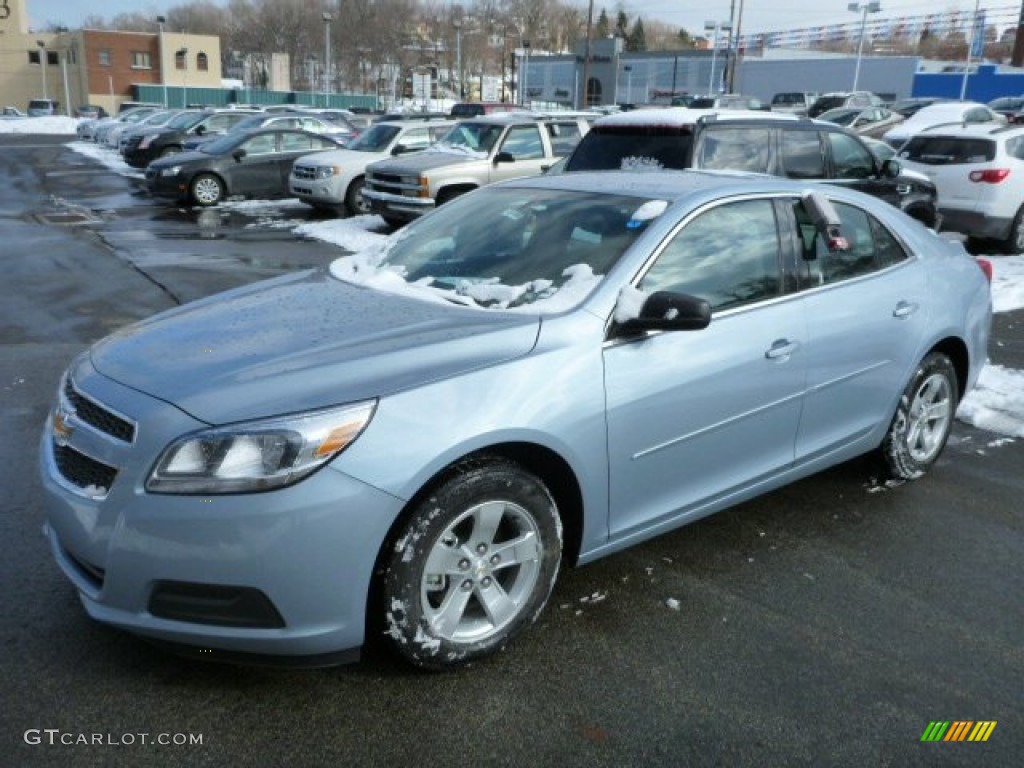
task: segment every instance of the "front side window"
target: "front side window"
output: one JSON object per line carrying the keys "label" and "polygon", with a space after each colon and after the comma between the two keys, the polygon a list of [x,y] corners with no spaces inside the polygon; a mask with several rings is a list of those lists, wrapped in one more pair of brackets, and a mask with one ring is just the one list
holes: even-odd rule
{"label": "front side window", "polygon": [[502,145],[501,150],[510,154],[517,160],[539,159],[544,157],[544,150],[538,126],[534,125],[515,126],[510,129]]}
{"label": "front side window", "polygon": [[783,129],[782,133],[781,152],[781,163],[784,176],[794,179],[820,179],[825,178],[825,166],[824,155],[819,136],[816,131],[794,130]]}
{"label": "front side window", "polygon": [[831,150],[836,179],[865,179],[870,178],[874,175],[875,169],[874,159],[869,150],[854,138],[848,135],[836,132],[831,132],[827,134]]}
{"label": "front side window", "polygon": [[638,286],[643,292],[670,291],[692,295],[707,300],[713,311],[734,307],[778,296],[781,292],[780,249],[777,225],[771,200],[749,200],[721,205],[701,213],[689,222],[673,237],[641,280]]}

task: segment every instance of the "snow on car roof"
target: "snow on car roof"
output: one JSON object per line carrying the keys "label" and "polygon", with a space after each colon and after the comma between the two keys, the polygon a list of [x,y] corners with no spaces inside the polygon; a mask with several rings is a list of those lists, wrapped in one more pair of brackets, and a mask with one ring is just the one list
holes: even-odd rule
{"label": "snow on car roof", "polygon": [[670,107],[632,110],[604,116],[595,121],[594,126],[645,126],[654,124],[675,127],[682,127],[695,124],[701,117],[714,117],[719,120],[743,119],[800,120],[799,116],[755,110],[695,109],[682,107]]}

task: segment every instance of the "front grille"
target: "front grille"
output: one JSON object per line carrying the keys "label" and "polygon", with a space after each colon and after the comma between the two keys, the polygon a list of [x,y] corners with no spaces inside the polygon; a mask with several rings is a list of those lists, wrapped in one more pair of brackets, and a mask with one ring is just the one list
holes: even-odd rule
{"label": "front grille", "polygon": [[64,395],[70,405],[79,419],[100,431],[127,443],[131,443],[135,436],[135,428],[132,423],[112,413],[98,404],[76,391],[69,377],[65,380]]}
{"label": "front grille", "polygon": [[112,486],[117,473],[116,469],[91,458],[69,446],[62,446],[54,442],[52,447],[55,464],[62,477],[71,484],[86,491],[90,495],[102,496],[107,494]]}
{"label": "front grille", "polygon": [[295,178],[305,180],[314,180],[316,177],[316,167],[310,167],[297,165],[293,165],[293,174]]}

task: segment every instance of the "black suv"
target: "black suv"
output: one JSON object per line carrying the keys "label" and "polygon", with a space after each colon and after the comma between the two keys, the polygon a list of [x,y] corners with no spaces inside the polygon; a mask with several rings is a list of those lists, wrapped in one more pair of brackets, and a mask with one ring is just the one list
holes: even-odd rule
{"label": "black suv", "polygon": [[254,110],[229,109],[212,111],[189,111],[181,113],[166,124],[133,135],[124,148],[124,160],[133,167],[145,168],[152,160],[182,151],[184,140],[196,136],[214,136],[223,134],[243,119],[255,114]]}
{"label": "black suv", "polygon": [[684,169],[693,168],[748,171],[810,181],[821,181],[854,188],[892,203],[927,226],[937,228],[936,186],[921,174],[903,172],[898,160],[880,161],[860,137],[835,124],[789,115],[734,112],[712,113],[670,108],[633,111],[625,115],[611,115],[597,120],[566,161],[560,172],[630,168],[645,169]]}

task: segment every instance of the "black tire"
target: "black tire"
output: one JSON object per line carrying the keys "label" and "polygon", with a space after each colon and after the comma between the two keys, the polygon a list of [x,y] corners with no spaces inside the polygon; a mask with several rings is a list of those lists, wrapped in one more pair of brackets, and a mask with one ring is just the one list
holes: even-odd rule
{"label": "black tire", "polygon": [[388,553],[382,587],[385,632],[396,652],[416,666],[437,670],[453,668],[500,650],[518,633],[535,621],[548,599],[559,568],[562,547],[561,526],[555,502],[542,481],[509,461],[496,458],[460,464],[414,509]]}
{"label": "black tire", "polygon": [[386,224],[392,229],[398,229],[402,227],[406,223],[405,220],[393,217],[382,215],[382,217]]}
{"label": "black tire", "polygon": [[947,356],[938,352],[932,352],[920,363],[902,395],[895,414],[880,448],[883,467],[889,479],[908,480],[919,478],[938,459],[949,437],[959,399],[958,381],[953,364]]}
{"label": "black tire", "polygon": [[196,176],[192,181],[189,188],[191,200],[198,206],[213,206],[222,201],[224,196],[224,184],[216,175],[204,173]]}
{"label": "black tire", "polygon": [[1024,206],[1016,214],[1006,238],[1001,242],[1001,246],[1004,251],[1009,254],[1016,254],[1024,252]]}
{"label": "black tire", "polygon": [[349,215],[353,216],[366,215],[371,214],[371,207],[369,201],[364,198],[362,194],[365,185],[365,181],[363,177],[358,177],[351,182],[346,193],[345,206]]}

